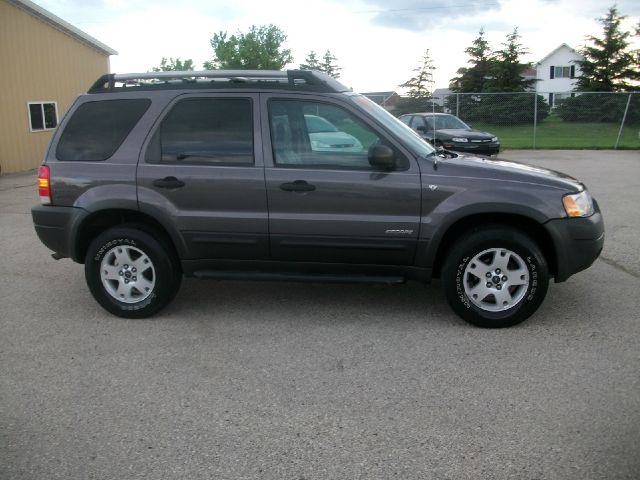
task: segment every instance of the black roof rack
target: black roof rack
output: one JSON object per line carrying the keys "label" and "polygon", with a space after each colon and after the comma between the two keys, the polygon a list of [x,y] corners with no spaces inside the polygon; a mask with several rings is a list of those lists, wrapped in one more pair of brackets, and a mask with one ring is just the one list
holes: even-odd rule
{"label": "black roof rack", "polygon": [[88,93],[97,93],[118,92],[135,90],[180,89],[202,89],[221,88],[228,89],[239,88],[290,89],[327,93],[339,93],[351,90],[326,73],[315,71],[294,70],[282,71],[256,70],[211,70],[207,71],[177,71],[155,72],[124,74],[104,74],[89,88]]}

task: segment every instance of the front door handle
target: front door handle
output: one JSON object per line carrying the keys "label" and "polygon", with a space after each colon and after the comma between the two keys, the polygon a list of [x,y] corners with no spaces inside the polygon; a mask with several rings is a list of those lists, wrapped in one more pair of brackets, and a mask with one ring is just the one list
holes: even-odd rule
{"label": "front door handle", "polygon": [[184,182],[172,176],[169,176],[162,179],[157,179],[152,182],[153,185],[159,188],[164,188],[171,189],[180,188],[185,186]]}
{"label": "front door handle", "polygon": [[300,192],[308,192],[313,191],[316,189],[315,185],[310,184],[303,180],[297,180],[290,183],[284,183],[280,185],[280,188],[285,191]]}

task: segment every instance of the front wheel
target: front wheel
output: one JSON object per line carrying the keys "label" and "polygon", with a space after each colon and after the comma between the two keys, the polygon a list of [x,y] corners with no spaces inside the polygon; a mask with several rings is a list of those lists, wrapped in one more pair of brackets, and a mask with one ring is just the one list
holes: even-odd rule
{"label": "front wheel", "polygon": [[143,318],[154,314],[166,305],[174,296],[180,285],[182,277],[177,260],[168,247],[141,228],[131,225],[124,225],[109,229],[96,237],[88,248],[85,260],[85,277],[91,293],[101,306],[111,313],[124,318]]}
{"label": "front wheel", "polygon": [[456,242],[445,261],[442,272],[442,277],[448,302],[452,308],[461,318],[474,325],[486,328],[499,328],[511,326],[523,321],[533,314],[543,301],[548,287],[549,275],[547,262],[538,245],[527,235],[517,230],[507,227],[496,226],[477,229],[469,233]]}

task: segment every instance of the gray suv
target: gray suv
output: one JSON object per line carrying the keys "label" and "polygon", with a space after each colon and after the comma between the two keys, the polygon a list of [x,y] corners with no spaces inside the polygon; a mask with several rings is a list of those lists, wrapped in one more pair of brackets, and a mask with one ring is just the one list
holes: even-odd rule
{"label": "gray suv", "polygon": [[439,152],[408,127],[374,103],[322,73],[305,71],[211,71],[207,72],[169,72],[103,76],[71,106],[54,134],[39,174],[38,189],[42,205],[32,208],[36,233],[57,259],[67,257],[84,264],[86,280],[93,296],[109,313],[128,318],[148,317],[163,308],[178,291],[183,275],[197,278],[345,282],[397,284],[410,280],[425,282],[440,277],[451,308],[465,320],[480,327],[506,327],[527,319],[543,301],[551,276],[558,283],[591,265],[602,249],[605,231],[598,206],[581,183],[563,174],[519,163]]}

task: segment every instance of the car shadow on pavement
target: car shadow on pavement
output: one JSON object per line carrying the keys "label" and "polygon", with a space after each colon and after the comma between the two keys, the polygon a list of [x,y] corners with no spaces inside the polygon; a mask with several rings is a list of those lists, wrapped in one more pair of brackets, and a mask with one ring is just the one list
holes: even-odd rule
{"label": "car shadow on pavement", "polygon": [[282,322],[336,323],[425,322],[438,325],[465,325],[451,311],[437,282],[428,286],[413,281],[399,286],[279,282],[223,281],[184,279],[181,290],[174,301],[161,316],[166,317],[178,317],[180,321],[228,319],[232,317],[266,319]]}

